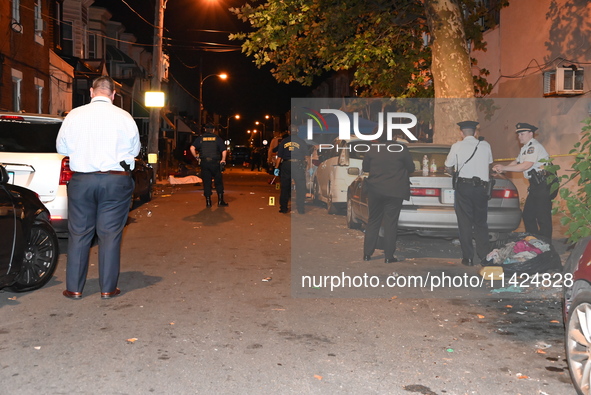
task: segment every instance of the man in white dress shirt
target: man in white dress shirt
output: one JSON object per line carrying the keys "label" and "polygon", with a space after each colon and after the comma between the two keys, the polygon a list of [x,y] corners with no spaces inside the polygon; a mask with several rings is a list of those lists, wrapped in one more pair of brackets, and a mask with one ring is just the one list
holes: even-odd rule
{"label": "man in white dress shirt", "polygon": [[489,251],[488,226],[487,220],[488,210],[488,188],[490,180],[489,174],[490,170],[489,166],[493,161],[491,146],[481,138],[476,138],[475,133],[478,122],[472,121],[464,121],[458,123],[464,139],[453,144],[445,162],[445,166],[450,173],[453,167],[458,171],[457,183],[455,190],[454,206],[458,222],[459,238],[462,251],[462,265],[473,266],[474,253],[473,238],[476,243],[476,254],[481,260],[485,259]]}
{"label": "man in white dress shirt", "polygon": [[70,168],[74,172],[68,186],[68,217],[69,237],[67,261],[66,286],[63,295],[72,299],[80,299],[85,285],[89,261],[89,253],[94,235],[98,235],[99,255],[99,283],[101,291],[101,298],[106,299],[119,295],[121,291],[117,287],[120,268],[120,245],[134,187],[134,182],[131,176],[140,147],[138,127],[130,114],[112,103],[115,95],[115,83],[109,76],[102,76],[94,80],[90,90],[91,102],[72,110],[65,119],[57,137],[56,146],[59,153],[70,157]]}

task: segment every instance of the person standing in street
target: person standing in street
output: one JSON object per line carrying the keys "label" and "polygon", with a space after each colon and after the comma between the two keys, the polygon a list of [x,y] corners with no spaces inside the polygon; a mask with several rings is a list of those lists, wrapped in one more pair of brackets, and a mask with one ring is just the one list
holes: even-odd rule
{"label": "person standing in street", "polygon": [[385,263],[393,263],[399,261],[394,256],[397,240],[398,223],[403,201],[410,199],[410,174],[415,171],[415,165],[406,145],[395,142],[387,141],[385,132],[379,140],[380,144],[372,144],[370,150],[363,156],[362,171],[370,173],[365,182],[367,187],[369,216],[364,239],[364,251],[363,260],[368,262],[377,247],[380,228],[383,222],[384,230],[384,249]]}
{"label": "person standing in street", "polygon": [[218,197],[218,207],[225,207],[229,205],[224,201],[224,188],[222,170],[226,163],[226,156],[227,150],[223,140],[215,132],[215,126],[208,123],[205,127],[205,133],[201,136],[197,137],[190,147],[191,152],[200,162],[201,170],[201,174],[206,202],[206,207],[212,207],[211,197],[212,193],[212,179],[213,179]]}
{"label": "person standing in street", "polygon": [[73,174],[67,188],[68,194],[68,217],[69,236],[66,273],[66,288],[63,292],[64,296],[74,299],[80,299],[85,285],[89,262],[89,253],[94,236],[98,235],[99,257],[99,282],[102,299],[108,299],[122,293],[117,287],[120,268],[120,248],[123,230],[127,220],[134,184],[131,173],[135,165],[135,156],[139,155],[140,147],[139,131],[131,114],[112,104],[115,96],[115,83],[109,76],[101,76],[94,80],[90,89],[91,103],[75,108],[66,116],[58,134],[56,142],[57,152],[70,158],[69,164]]}
{"label": "person standing in street", "polygon": [[293,178],[296,190],[296,206],[299,214],[305,214],[305,180],[306,161],[309,154],[309,148],[306,142],[297,136],[297,126],[292,126],[289,134],[278,143],[277,157],[275,165],[275,175],[280,175],[280,183],[281,187],[280,200],[280,213],[289,213],[288,204],[291,197],[291,183]]}
{"label": "person standing in street", "polygon": [[527,123],[518,123],[516,126],[516,132],[519,142],[522,146],[518,158],[507,165],[496,164],[492,169],[499,173],[506,171],[519,172],[523,172],[524,177],[529,180],[528,195],[526,199],[522,215],[525,231],[534,234],[543,236],[551,240],[553,228],[552,221],[552,201],[553,197],[550,192],[550,187],[547,182],[545,170],[543,170],[545,162],[549,159],[549,155],[541,143],[534,138],[534,132],[539,128]]}
{"label": "person standing in street", "polygon": [[474,253],[473,238],[476,243],[476,254],[481,260],[485,259],[489,251],[488,225],[487,221],[488,211],[488,188],[490,180],[490,165],[493,160],[490,144],[481,137],[477,139],[475,135],[478,122],[472,121],[464,121],[458,123],[463,139],[453,144],[445,161],[445,167],[450,174],[457,168],[457,179],[455,187],[454,204],[458,225],[460,245],[462,252],[462,264],[468,266],[474,266]]}

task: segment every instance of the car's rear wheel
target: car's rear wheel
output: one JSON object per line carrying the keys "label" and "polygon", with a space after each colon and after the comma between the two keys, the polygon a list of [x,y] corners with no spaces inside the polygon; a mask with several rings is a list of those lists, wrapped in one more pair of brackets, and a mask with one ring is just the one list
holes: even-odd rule
{"label": "car's rear wheel", "polygon": [[584,291],[576,296],[570,308],[566,326],[565,337],[566,358],[572,382],[578,394],[590,394],[591,388],[591,291]]}
{"label": "car's rear wheel", "polygon": [[35,223],[31,229],[27,239],[27,243],[23,259],[22,266],[15,283],[11,287],[14,291],[21,292],[33,290],[41,287],[47,283],[51,278],[56,268],[58,260],[59,250],[58,240],[55,232],[49,223],[44,221],[40,221]]}
{"label": "car's rear wheel", "polygon": [[347,224],[348,228],[353,229],[360,229],[361,227],[361,223],[357,221],[355,217],[353,212],[352,203],[350,198],[348,198],[347,201]]}
{"label": "car's rear wheel", "polygon": [[140,200],[143,202],[148,202],[152,200],[153,194],[153,181],[151,177],[148,182],[148,188],[146,192],[141,195],[140,196]]}

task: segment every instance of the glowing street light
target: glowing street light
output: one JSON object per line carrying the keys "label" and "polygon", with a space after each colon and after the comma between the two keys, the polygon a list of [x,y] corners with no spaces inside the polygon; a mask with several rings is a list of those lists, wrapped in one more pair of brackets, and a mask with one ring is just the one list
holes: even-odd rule
{"label": "glowing street light", "polygon": [[203,101],[203,85],[205,81],[206,80],[210,77],[216,76],[222,80],[226,80],[229,76],[225,73],[220,73],[222,74],[212,74],[208,75],[202,79],[201,79],[199,87],[199,101],[200,105],[199,118],[199,122],[200,130],[203,123],[203,112],[204,108]]}

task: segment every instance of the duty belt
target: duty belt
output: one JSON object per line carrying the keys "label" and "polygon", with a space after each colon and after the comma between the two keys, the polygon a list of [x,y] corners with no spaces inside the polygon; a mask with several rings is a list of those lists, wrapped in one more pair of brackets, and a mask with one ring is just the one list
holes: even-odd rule
{"label": "duty belt", "polygon": [[128,176],[132,173],[130,172],[124,171],[110,170],[109,171],[105,171],[85,172],[75,172],[73,173],[86,174],[105,174],[120,175],[124,175]]}
{"label": "duty belt", "polygon": [[486,186],[489,184],[478,177],[469,178],[465,178],[459,177],[457,181],[459,185],[460,184],[469,184],[477,187],[480,186]]}

